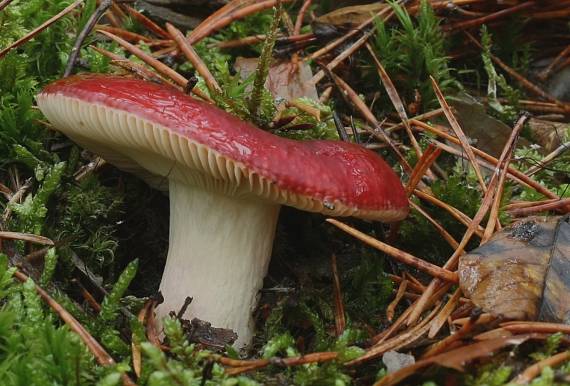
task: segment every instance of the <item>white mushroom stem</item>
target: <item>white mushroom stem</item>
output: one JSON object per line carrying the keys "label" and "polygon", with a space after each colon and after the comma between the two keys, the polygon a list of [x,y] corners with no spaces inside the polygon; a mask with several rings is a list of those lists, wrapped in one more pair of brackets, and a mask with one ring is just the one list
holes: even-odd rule
{"label": "white mushroom stem", "polygon": [[261,288],[268,268],[279,210],[279,206],[259,199],[241,199],[209,191],[171,180],[169,189],[170,203],[170,235],[168,257],[160,286],[165,302],[157,309],[159,317],[166,316],[170,310],[179,310],[188,295],[193,299],[185,314],[186,318],[197,318],[210,322],[212,326],[233,329],[238,335],[237,348],[250,343],[254,327],[252,312],[256,305],[258,292]]}

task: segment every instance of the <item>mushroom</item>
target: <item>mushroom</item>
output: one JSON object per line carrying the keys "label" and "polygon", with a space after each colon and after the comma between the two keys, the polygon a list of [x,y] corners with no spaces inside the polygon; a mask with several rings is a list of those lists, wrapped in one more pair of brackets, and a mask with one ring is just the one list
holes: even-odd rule
{"label": "mushroom", "polygon": [[91,74],[74,76],[51,83],[36,97],[39,108],[56,128],[84,147],[96,153],[123,170],[135,173],[153,186],[170,191],[170,231],[168,256],[160,286],[165,302],[158,308],[159,317],[181,307],[188,295],[194,299],[185,313],[210,322],[215,326],[232,329],[238,333],[237,346],[247,345],[253,334],[252,313],[268,267],[280,205],[288,205],[302,210],[334,216],[354,216],[359,218],[389,222],[403,219],[408,213],[408,200],[398,177],[378,155],[357,145],[338,141],[296,141],[274,136],[207,103],[195,99],[171,87],[135,79]]}

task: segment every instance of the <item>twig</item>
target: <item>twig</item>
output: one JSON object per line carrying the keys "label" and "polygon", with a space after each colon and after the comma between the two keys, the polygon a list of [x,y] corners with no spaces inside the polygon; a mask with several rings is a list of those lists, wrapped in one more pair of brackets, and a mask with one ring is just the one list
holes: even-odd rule
{"label": "twig", "polygon": [[7,47],[0,51],[0,59],[4,56],[11,50],[18,47],[33,38],[38,34],[63,17],[72,11],[76,8],[83,3],[83,0],[78,0],[73,3],[60,12],[49,19],[33,30],[23,37],[19,39]]}
{"label": "twig", "polygon": [[69,57],[63,76],[64,78],[70,75],[77,60],[80,54],[80,50],[83,43],[86,38],[92,30],[99,19],[108,9],[112,4],[114,0],[102,0],[99,4],[95,10],[86,23],[82,31],[78,35],[73,47],[70,53]]}

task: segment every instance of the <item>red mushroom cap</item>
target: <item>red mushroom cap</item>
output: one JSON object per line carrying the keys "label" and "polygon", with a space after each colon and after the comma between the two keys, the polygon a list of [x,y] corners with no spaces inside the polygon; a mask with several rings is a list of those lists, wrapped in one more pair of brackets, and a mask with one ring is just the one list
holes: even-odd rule
{"label": "red mushroom cap", "polygon": [[[126,147],[131,149],[120,156],[137,161],[133,155],[141,144],[116,130],[133,130],[134,125],[144,132],[149,143],[142,144],[147,152],[159,152],[163,156],[217,178],[234,180],[235,170],[222,170],[230,165],[244,175],[240,183],[250,182],[249,190],[256,195],[305,210],[340,216],[350,215],[362,218],[389,221],[401,220],[408,213],[408,199],[399,179],[390,167],[376,154],[358,145],[337,141],[296,141],[275,136],[235,117],[212,105],[195,99],[174,88],[130,78],[96,75],[79,75],[51,83],[38,96],[38,105],[51,122],[60,130],[83,145],[96,151],[107,144],[113,151],[120,152]],[[180,150],[182,144],[202,147],[216,155],[200,162],[193,161]],[[90,138],[96,131],[98,140],[91,147]],[[261,181],[257,188],[252,187],[256,178]],[[103,143],[100,135],[106,135],[110,138]],[[74,105],[71,113],[61,113]]]}

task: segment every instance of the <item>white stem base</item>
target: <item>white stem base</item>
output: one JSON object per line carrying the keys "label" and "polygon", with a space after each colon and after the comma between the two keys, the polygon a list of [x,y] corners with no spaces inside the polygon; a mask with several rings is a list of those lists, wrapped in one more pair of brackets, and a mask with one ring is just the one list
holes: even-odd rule
{"label": "white stem base", "polygon": [[171,311],[179,311],[187,296],[194,298],[183,317],[190,319],[195,317],[210,322],[212,326],[232,329],[239,335],[235,346],[240,348],[250,343],[254,328],[252,314],[257,302],[257,294],[261,287],[268,268],[279,210],[279,206],[258,200],[246,200],[206,191],[171,180],[169,192],[170,200],[170,241],[167,261],[160,286],[165,301],[157,310],[159,318],[165,316]]}

